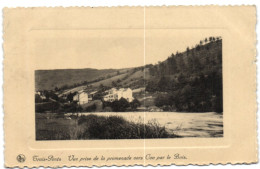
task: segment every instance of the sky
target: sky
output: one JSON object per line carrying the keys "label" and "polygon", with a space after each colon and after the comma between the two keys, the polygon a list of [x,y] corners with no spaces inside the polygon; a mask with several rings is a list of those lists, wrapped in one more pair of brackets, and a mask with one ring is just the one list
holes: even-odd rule
{"label": "sky", "polygon": [[160,61],[164,61],[169,56],[177,51],[181,52],[186,50],[187,46],[192,47],[199,43],[199,41],[204,39],[209,36],[221,36],[219,30],[200,30],[194,29],[190,30],[184,29],[154,29],[156,30],[130,29],[122,30],[87,30],[75,32],[76,31],[68,32],[44,32],[45,36],[38,32],[39,38],[35,37],[33,43],[34,47],[33,47],[36,65],[40,69],[64,69],[71,68],[75,69],[80,68],[87,68],[106,69],[111,68],[115,69],[133,67],[142,66],[145,64],[154,64]]}

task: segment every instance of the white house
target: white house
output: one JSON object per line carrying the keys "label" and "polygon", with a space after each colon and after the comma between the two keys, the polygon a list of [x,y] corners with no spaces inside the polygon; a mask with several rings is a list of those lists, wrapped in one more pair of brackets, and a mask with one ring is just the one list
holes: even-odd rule
{"label": "white house", "polygon": [[36,94],[40,96],[41,99],[45,100],[46,98],[46,96],[42,93],[44,92],[38,92],[40,91],[36,92]]}
{"label": "white house", "polygon": [[126,89],[124,88],[117,89],[113,88],[105,92],[108,93],[103,97],[104,99],[104,101],[108,101],[111,102],[117,100],[121,100],[119,99],[124,98],[129,102],[131,102],[133,99],[132,94],[132,90],[129,88]]}
{"label": "white house", "polygon": [[80,105],[88,103],[89,99],[88,101],[88,93],[87,93],[83,91],[79,91],[74,97],[73,95],[73,101],[78,101],[76,102]]}

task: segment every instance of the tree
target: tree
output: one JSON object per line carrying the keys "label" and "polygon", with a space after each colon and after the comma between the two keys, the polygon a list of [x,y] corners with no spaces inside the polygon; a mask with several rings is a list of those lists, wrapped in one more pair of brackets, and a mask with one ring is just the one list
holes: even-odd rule
{"label": "tree", "polygon": [[167,74],[167,70],[165,69],[167,69],[165,63],[161,63],[161,61],[159,65],[158,64],[159,68],[159,72],[160,74],[158,75],[162,76],[166,74]]}
{"label": "tree", "polygon": [[202,66],[201,68],[201,64],[198,58],[199,57],[194,56],[193,59],[194,70],[197,71],[201,70]]}
{"label": "tree", "polygon": [[112,81],[112,85],[113,87],[117,87],[117,83],[114,81]]}
{"label": "tree", "polygon": [[116,100],[111,103],[111,107],[113,111],[118,112],[125,112],[126,109],[130,106],[128,101],[124,98],[119,99],[121,100]]}
{"label": "tree", "polygon": [[147,84],[145,90],[149,92],[155,92],[157,89],[157,84],[156,83],[152,81],[149,81],[145,84]]}
{"label": "tree", "polygon": [[151,76],[153,76],[157,75],[157,67],[155,66],[153,66],[149,68],[149,72]]}
{"label": "tree", "polygon": [[49,98],[51,98],[57,101],[59,100],[58,94],[57,96],[54,92],[50,91],[52,92],[49,92]]}
{"label": "tree", "polygon": [[135,98],[130,104],[130,106],[132,110],[136,110],[137,108],[138,107],[142,104],[139,102],[140,101]]}
{"label": "tree", "polygon": [[193,72],[194,68],[193,63],[194,65],[192,57],[188,57],[187,60],[188,65],[187,63],[187,65],[188,71]]}
{"label": "tree", "polygon": [[189,47],[186,48],[187,54],[190,50]]}
{"label": "tree", "polygon": [[180,72],[187,70],[186,69],[186,67],[183,57],[179,57],[178,61],[179,59],[178,70]]}
{"label": "tree", "polygon": [[177,65],[177,63],[175,57],[171,57],[173,58],[170,58],[169,63],[169,70],[170,68],[169,72],[170,70],[169,74],[173,74],[178,72]]}
{"label": "tree", "polygon": [[73,103],[63,105],[63,112],[74,112],[72,113],[77,112],[81,112],[83,109],[81,106],[76,103],[72,102]]}
{"label": "tree", "polygon": [[164,76],[162,76],[159,81],[158,84],[158,90],[161,91],[167,91],[169,83],[169,79]]}
{"label": "tree", "polygon": [[196,50],[200,51],[198,50],[200,50],[200,45],[198,43],[196,46]]}
{"label": "tree", "polygon": [[204,44],[203,43],[202,39],[201,41],[200,39],[200,45]]}
{"label": "tree", "polygon": [[180,84],[184,84],[186,81],[185,76],[181,73],[178,77],[178,81]]}
{"label": "tree", "polygon": [[60,90],[59,89],[58,87],[55,87],[55,90],[56,92]]}
{"label": "tree", "polygon": [[99,89],[103,89],[104,85],[102,83],[99,85]]}
{"label": "tree", "polygon": [[49,99],[49,93],[46,89],[45,91],[44,89],[43,94],[46,98],[47,102]]}
{"label": "tree", "polygon": [[67,96],[67,100],[71,102],[73,101],[73,98],[75,94],[76,96],[76,92],[72,93],[69,93]]}
{"label": "tree", "polygon": [[154,100],[156,106],[159,107],[166,106],[164,105],[169,105],[169,101],[170,101],[169,97],[166,95],[159,95],[155,98],[155,102]]}
{"label": "tree", "polygon": [[35,94],[35,103],[41,103],[43,101],[40,96],[41,95]]}
{"label": "tree", "polygon": [[218,63],[222,63],[222,51],[220,51],[217,56]]}
{"label": "tree", "polygon": [[91,105],[85,108],[85,111],[88,112],[95,112],[96,110],[96,104],[92,104],[94,105]]}
{"label": "tree", "polygon": [[208,41],[208,39],[206,37],[204,41],[206,44]]}

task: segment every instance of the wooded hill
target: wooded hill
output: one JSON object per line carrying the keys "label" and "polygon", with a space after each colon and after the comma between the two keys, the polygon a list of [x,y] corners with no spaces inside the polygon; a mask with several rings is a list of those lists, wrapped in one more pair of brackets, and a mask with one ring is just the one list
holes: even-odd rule
{"label": "wooded hill", "polygon": [[146,80],[146,90],[149,92],[165,92],[165,94],[160,94],[155,100],[155,105],[159,107],[164,107],[164,110],[175,111],[200,112],[204,112],[208,111],[219,112],[223,112],[222,95],[222,39],[219,37],[210,37],[209,39],[201,40],[195,47],[191,48],[187,47],[187,50],[181,53],[177,52],[168,57],[168,59],[155,65],[147,65],[151,76]]}

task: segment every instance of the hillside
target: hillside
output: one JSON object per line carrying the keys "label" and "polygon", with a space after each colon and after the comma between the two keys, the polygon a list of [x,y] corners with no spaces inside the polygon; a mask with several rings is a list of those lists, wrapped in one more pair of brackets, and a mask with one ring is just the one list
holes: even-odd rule
{"label": "hillside", "polygon": [[158,64],[151,66],[150,67],[150,74],[153,76],[167,76],[169,75],[177,77],[180,73],[184,74],[188,74],[190,76],[196,76],[199,74],[203,73],[207,74],[210,71],[219,71],[220,74],[222,70],[222,41],[221,39],[216,41],[208,43],[204,45],[197,45],[196,47],[189,49],[187,46],[187,50],[181,53],[176,52],[176,54],[172,54],[172,55],[168,57],[168,59]]}
{"label": "hillside", "polygon": [[[42,91],[54,100],[60,100],[64,102],[68,101],[72,95],[81,90],[88,92],[97,91],[93,99],[102,100],[105,91],[113,87],[120,88],[130,88],[134,91],[132,96],[139,101],[141,106],[140,111],[149,110],[176,112],[223,112],[223,97],[222,74],[222,39],[219,37],[211,37],[202,41],[194,47],[187,47],[186,51],[170,55],[167,59],[154,65],[153,64],[138,67],[121,69],[105,69],[101,70],[95,69],[39,70],[35,71],[35,76],[36,90],[53,90],[51,91]],[[65,96],[65,100],[60,98]]]}
{"label": "hillside", "polygon": [[154,104],[159,107],[164,107],[164,110],[173,111],[198,112],[209,112],[207,111],[219,112],[223,112],[222,69],[222,39],[219,37],[210,37],[209,40],[202,41],[193,48],[187,47],[187,50],[181,53],[172,54],[168,59],[155,65],[147,65],[151,76],[146,81],[146,91],[150,92],[153,99]]}
{"label": "hillside", "polygon": [[[95,80],[97,81],[87,84],[83,84],[76,87],[69,88],[69,89],[64,91],[63,93],[62,91],[62,94],[66,94],[76,92],[87,88],[93,88],[91,89],[97,88],[101,85],[108,86],[106,87],[111,87],[113,86],[112,83],[118,81],[118,80],[123,78],[126,74],[128,74],[126,71],[125,73],[117,74],[110,77],[105,78],[107,79],[102,80],[104,78],[101,78],[101,80]],[[90,86],[91,84],[91,87]]]}
{"label": "hillside", "polygon": [[78,86],[85,83],[93,81],[97,81],[114,76],[121,73],[126,72],[126,69],[100,69],[102,70],[94,69],[61,69],[57,70],[36,70],[35,73],[35,87],[36,91],[41,90],[53,90],[56,88],[55,87],[67,89],[65,88],[71,88],[74,86]]}
{"label": "hillside", "polygon": [[62,94],[66,94],[76,92],[85,89],[92,90],[97,89],[101,86],[104,86],[110,88],[115,87],[119,87],[135,89],[137,88],[144,87],[143,68],[141,67],[137,67],[135,68],[123,69],[115,71],[118,73],[111,73],[107,75],[106,74],[106,78],[98,78],[95,80],[86,84],[85,83],[77,84],[77,86],[73,85],[72,87],[68,87],[68,89],[60,93]]}

